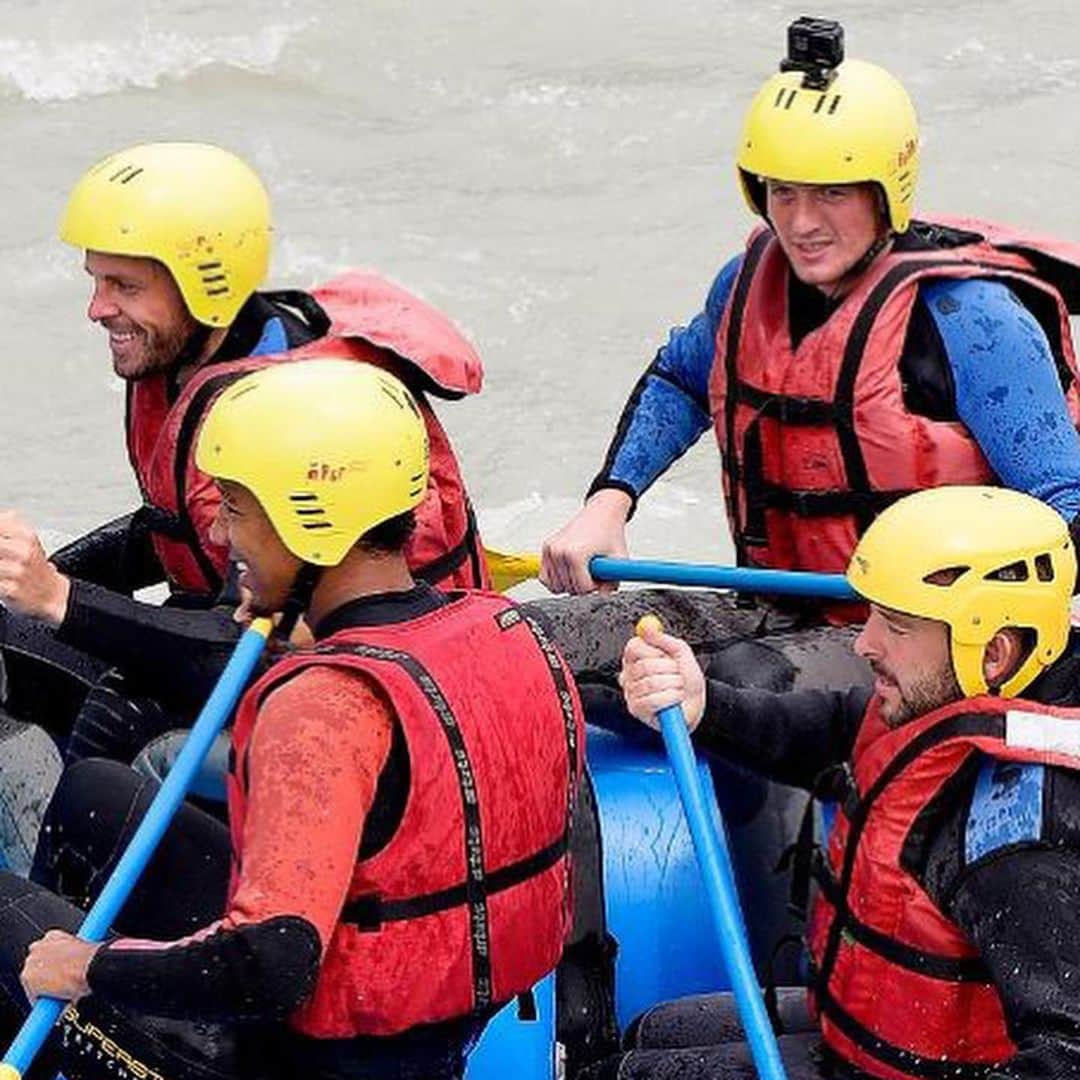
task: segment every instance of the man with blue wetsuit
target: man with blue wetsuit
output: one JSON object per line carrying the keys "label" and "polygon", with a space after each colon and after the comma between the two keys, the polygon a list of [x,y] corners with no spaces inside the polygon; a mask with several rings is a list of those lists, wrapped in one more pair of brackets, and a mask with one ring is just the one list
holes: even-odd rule
{"label": "man with blue wetsuit", "polygon": [[[553,591],[588,592],[598,588],[586,570],[590,555],[626,553],[625,524],[648,487],[712,425],[721,451],[728,517],[740,564],[842,572],[860,533],[883,508],[908,491],[949,483],[997,483],[1036,495],[1073,523],[1080,512],[1080,446],[1076,366],[1066,310],[1080,302],[1080,249],[973,221],[913,221],[911,217],[919,155],[916,116],[904,88],[880,67],[842,58],[842,30],[837,24],[801,19],[791,27],[788,59],[760,91],[749,109],[738,151],[739,177],[748,204],[763,219],[744,253],[725,264],[710,288],[703,311],[673,333],[635,387],[582,511],[544,543],[542,579]],[[862,615],[850,609],[836,612],[838,622]]]}
{"label": "man with blue wetsuit", "polygon": [[[1076,367],[1066,308],[1080,302],[1080,250],[1016,235],[982,223],[911,221],[919,152],[916,114],[900,82],[877,66],[843,58],[840,26],[801,20],[790,28],[786,69],[766,82],[748,110],[736,157],[743,195],[761,220],[745,252],[723,266],[707,295],[704,310],[674,332],[639,380],[621,415],[610,449],[582,509],[544,544],[541,578],[553,591],[583,593],[601,589],[587,571],[592,554],[626,555],[626,522],[651,484],[712,425],[720,450],[729,524],[741,564],[842,572],[862,531],[884,507],[910,490],[949,484],[1000,483],[1043,499],[1072,523],[1080,512],[1080,438],[1077,434]],[[821,624],[862,619],[866,607],[787,601],[736,611],[732,602],[727,623],[710,623],[710,638],[727,644],[709,660],[708,675],[741,685],[776,688],[775,673],[744,639],[748,632],[775,637],[776,652],[794,648],[786,686],[810,654],[854,682],[859,674],[842,668],[851,632]],[[771,948],[787,929],[786,882],[758,872],[762,864],[777,864],[802,796],[729,769],[716,775],[718,798],[739,828],[732,835],[735,869],[756,886],[748,926],[759,972],[767,969]],[[778,978],[794,978],[788,954],[780,954]]]}

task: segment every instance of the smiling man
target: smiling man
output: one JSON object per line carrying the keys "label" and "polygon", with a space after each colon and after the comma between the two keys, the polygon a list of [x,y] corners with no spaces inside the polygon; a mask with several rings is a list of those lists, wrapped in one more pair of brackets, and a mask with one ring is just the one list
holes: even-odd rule
{"label": "smiling man", "polygon": [[[912,215],[919,161],[919,136],[914,109],[901,83],[879,66],[843,57],[843,29],[836,23],[800,18],[789,30],[789,55],[752,101],[737,148],[741,193],[763,224],[751,235],[746,252],[727,263],[715,278],[702,312],[674,331],[630,395],[604,463],[580,512],[544,545],[542,579],[555,591],[588,592],[598,588],[586,569],[592,554],[626,555],[626,522],[648,487],[712,425],[721,451],[728,520],[740,564],[842,572],[861,533],[880,511],[907,492],[941,484],[996,483],[1037,495],[1073,522],[1080,511],[1077,369],[1064,297],[1080,298],[1080,250],[975,221],[918,221]],[[840,620],[863,612],[835,611]]]}
{"label": "smiling man", "polygon": [[[418,298],[373,273],[349,273],[312,292],[261,290],[268,271],[272,230],[269,199],[261,180],[247,164],[221,147],[193,143],[154,143],[122,150],[91,168],[72,191],[61,225],[61,238],[84,251],[84,266],[93,283],[87,316],[107,333],[113,368],[128,387],[127,443],[146,506],[140,518],[173,593],[190,594],[197,603],[220,587],[228,554],[208,537],[218,501],[213,486],[191,461],[195,430],[207,406],[225,384],[316,339],[328,338],[340,354],[391,369],[420,391],[451,399],[480,388],[480,358],[448,321]],[[433,581],[452,576],[458,585],[481,585],[484,572],[470,562],[471,521],[460,477],[445,435],[429,420],[436,452],[445,522],[444,555],[461,556],[427,568],[421,562],[430,552],[417,551],[414,566]],[[442,481],[452,472],[456,480],[456,497]]]}
{"label": "smiling man", "polygon": [[[1080,1075],[1080,963],[1075,944],[1080,938],[1080,654],[1069,616],[1077,562],[1068,529],[1058,514],[1029,496],[998,487],[943,487],[909,496],[883,512],[859,541],[848,571],[849,582],[870,604],[870,615],[854,646],[875,672],[873,688],[836,693],[809,690],[782,694],[733,687],[705,677],[685,642],[659,632],[627,643],[620,679],[630,713],[654,727],[657,709],[681,702],[696,745],[837,801],[838,811],[825,858],[812,855],[808,828],[795,857],[795,880],[820,884],[805,935],[812,963],[808,1013],[803,990],[790,987],[779,995],[780,1048],[792,1080],[832,1076],[918,1077],[981,1076],[994,1080]],[[586,1074],[632,1080],[675,1075],[688,1079],[755,1075],[728,994],[659,1006],[631,1027],[629,1055]],[[792,900],[805,909],[806,891],[794,888]]]}
{"label": "smiling man", "polygon": [[[175,282],[165,266],[156,260],[87,252],[84,267],[94,282],[94,289],[88,309],[88,318],[106,330],[115,374],[126,381],[138,380],[173,367],[177,358],[183,356],[191,340],[197,336],[199,324],[191,315]],[[219,345],[224,332],[218,330],[216,342],[207,346]],[[189,365],[185,373],[189,378],[194,366]]]}
{"label": "smiling man", "polygon": [[[414,574],[443,588],[480,587],[489,581],[473,516],[454,450],[428,398],[456,399],[480,389],[483,365],[472,346],[443,314],[373,271],[348,271],[310,292],[265,290],[272,235],[270,200],[261,179],[247,163],[225,149],[207,144],[162,142],[130,147],[112,154],[89,169],[72,190],[60,225],[61,239],[80,250],[92,286],[87,316],[106,333],[114,373],[126,384],[125,444],[144,505],[47,557],[33,526],[16,512],[0,512],[0,604],[56,629],[55,636],[6,616],[0,622],[0,640],[57,665],[57,642],[114,668],[97,680],[66,744],[69,760],[93,754],[129,761],[149,739],[193,715],[231,649],[237,633],[227,610],[213,611],[228,576],[229,550],[210,535],[220,499],[216,487],[194,462],[195,437],[206,410],[225,388],[251,370],[303,358],[316,343],[322,354],[357,360],[394,372],[413,390],[423,414],[432,447],[431,481],[405,554]],[[135,601],[132,592],[164,580],[170,593],[166,607]],[[66,738],[71,715],[32,716]]]}

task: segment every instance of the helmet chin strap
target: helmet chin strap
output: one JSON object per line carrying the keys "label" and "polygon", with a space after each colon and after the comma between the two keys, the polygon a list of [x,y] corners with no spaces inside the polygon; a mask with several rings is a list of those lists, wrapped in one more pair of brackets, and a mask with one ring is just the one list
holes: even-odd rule
{"label": "helmet chin strap", "polygon": [[287,642],[291,636],[298,620],[309,608],[314,591],[322,574],[322,567],[306,562],[301,565],[291,586],[281,612],[281,617],[274,631],[274,636],[280,640]]}
{"label": "helmet chin strap", "polygon": [[882,252],[886,248],[893,238],[892,229],[886,228],[882,233],[867,249],[864,253],[846,273],[844,277],[857,276],[864,272]]}
{"label": "helmet chin strap", "polygon": [[893,239],[892,229],[886,227],[884,231],[875,239],[863,254],[834,284],[832,288],[826,295],[830,301],[835,300],[843,285],[861,275],[883,251]]}
{"label": "helmet chin strap", "polygon": [[881,189],[876,187],[877,210],[882,227],[881,231],[864,252],[833,285],[832,289],[825,294],[829,302],[834,301],[844,284],[861,275],[884,250],[893,239],[894,234],[885,197]]}

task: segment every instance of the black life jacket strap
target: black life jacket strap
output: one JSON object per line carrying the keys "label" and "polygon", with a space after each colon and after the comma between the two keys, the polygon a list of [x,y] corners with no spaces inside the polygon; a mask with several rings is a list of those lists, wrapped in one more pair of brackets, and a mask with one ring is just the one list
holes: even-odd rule
{"label": "black life jacket strap", "polygon": [[824,769],[815,779],[811,795],[804,810],[795,842],[783,850],[775,872],[785,872],[790,868],[792,873],[789,895],[788,911],[805,923],[808,911],[811,880],[816,880],[823,886],[831,902],[836,903],[835,895],[829,895],[831,887],[824,879],[831,879],[826,862],[815,839],[816,809],[817,800],[822,798],[837,799],[844,802],[846,811],[851,811],[858,794],[848,762],[841,762]]}
{"label": "black life jacket strap", "polygon": [[431,585],[438,585],[457,571],[469,558],[472,562],[472,578],[471,587],[480,588],[483,580],[480,570],[479,560],[481,556],[479,549],[477,524],[472,506],[467,503],[466,511],[467,515],[466,528],[461,540],[447,551],[419,567],[411,569],[414,577]]}
{"label": "black life jacket strap", "polygon": [[[345,904],[340,921],[366,932],[377,931],[386,923],[420,918],[465,905],[468,899],[468,885],[464,881],[445,889],[413,897],[391,900],[372,894],[357,897]],[[483,897],[487,898],[519,885],[539,875],[556,864],[565,856],[568,849],[568,837],[566,832],[554,842],[525,858],[486,874],[482,888]]]}
{"label": "black life jacket strap", "polygon": [[813,992],[817,1006],[845,1037],[865,1052],[884,1064],[903,1073],[931,1080],[984,1080],[993,1070],[993,1065],[958,1062],[943,1058],[928,1058],[883,1040],[868,1029],[841,1007],[823,987],[817,986]]}

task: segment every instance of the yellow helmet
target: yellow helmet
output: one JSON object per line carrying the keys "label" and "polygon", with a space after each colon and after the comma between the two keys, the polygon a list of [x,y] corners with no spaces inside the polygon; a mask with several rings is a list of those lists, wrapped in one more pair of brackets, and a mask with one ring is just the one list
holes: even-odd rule
{"label": "yellow helmet", "polygon": [[1030,654],[999,690],[1005,696],[1014,696],[1064,652],[1069,634],[1071,598],[1077,574],[1076,556],[1065,521],[1052,509],[1034,497],[1005,488],[947,486],[916,493],[893,504],[872,523],[856,547],[847,572],[848,582],[869,602],[904,613],[943,622],[949,626],[953,669],[964,695],[975,696],[989,690],[983,674],[984,648],[998,630],[1011,627],[1033,631],[1035,638]]}
{"label": "yellow helmet", "polygon": [[244,377],[223,392],[208,412],[196,445],[196,463],[201,470],[218,479],[233,481],[250,491],[267,515],[285,547],[303,561],[322,566],[336,566],[368,530],[417,506],[425,498],[428,476],[428,441],[426,425],[412,396],[397,378],[371,365],[344,359],[312,359],[267,367]]}
{"label": "yellow helmet", "polygon": [[265,279],[269,263],[271,227],[269,197],[257,174],[234,154],[215,146],[196,143],[164,142],[139,145],[110,155],[83,175],[70,195],[59,229],[61,239],[77,247],[104,253],[157,259],[169,269],[193,318],[213,328],[230,326],[242,305]]}
{"label": "yellow helmet", "polygon": [[746,114],[736,162],[743,193],[752,211],[765,216],[764,179],[814,185],[875,182],[882,188],[892,231],[902,234],[909,226],[919,163],[919,137],[915,110],[903,86],[883,68],[860,60],[847,60],[840,63],[825,89],[807,89],[802,70],[784,71],[768,80],[757,94]]}

